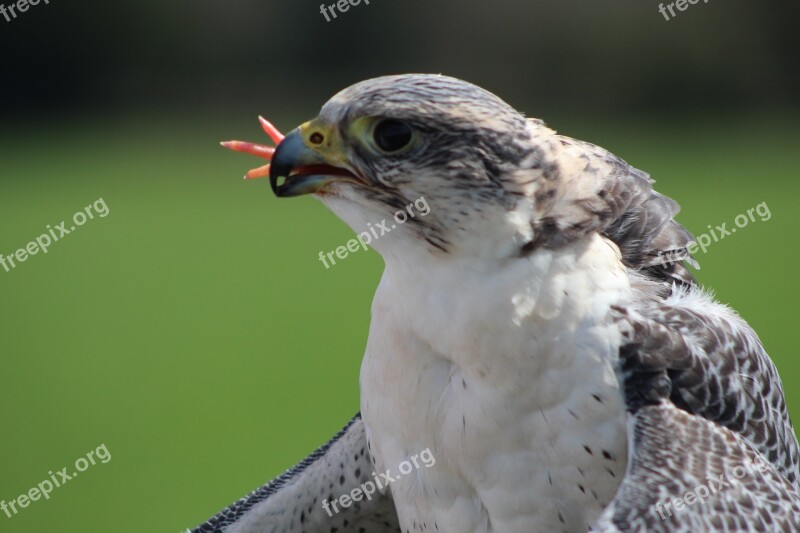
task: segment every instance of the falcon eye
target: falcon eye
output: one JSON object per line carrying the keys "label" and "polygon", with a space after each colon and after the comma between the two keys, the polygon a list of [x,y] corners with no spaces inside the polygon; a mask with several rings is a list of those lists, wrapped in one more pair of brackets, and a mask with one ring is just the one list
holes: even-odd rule
{"label": "falcon eye", "polygon": [[413,131],[410,126],[403,122],[393,119],[385,119],[377,124],[374,129],[373,134],[375,144],[383,151],[387,153],[391,153],[399,151],[409,145],[413,137]]}

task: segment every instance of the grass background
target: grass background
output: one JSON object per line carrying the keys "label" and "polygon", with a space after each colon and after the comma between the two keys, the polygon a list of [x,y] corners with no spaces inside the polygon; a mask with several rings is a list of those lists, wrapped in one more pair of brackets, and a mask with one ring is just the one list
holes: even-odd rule
{"label": "grass background", "polygon": [[[216,141],[233,137],[256,140],[262,137],[251,113],[226,122],[193,116],[119,117],[113,121],[53,119],[44,130],[20,124],[4,128],[0,143],[0,253],[7,255],[102,196],[111,214],[94,220],[8,273],[0,269],[0,400],[3,437],[0,441],[0,498],[9,501],[104,442],[113,459],[97,465],[10,519],[0,513],[0,531],[30,532],[55,531],[174,532],[196,524],[304,457],[342,426],[358,410],[358,370],[367,334],[370,301],[383,267],[378,254],[359,252],[327,271],[316,258],[319,250],[331,250],[351,237],[349,229],[312,198],[277,200],[265,181],[246,183],[238,178],[258,161],[218,149]],[[700,254],[700,279],[751,322],[779,367],[791,412],[800,418],[800,368],[794,346],[797,288],[798,183],[796,117],[706,117],[687,124],[664,118],[594,122],[565,117],[546,117],[559,131],[605,146],[657,179],[657,189],[680,201],[684,209],[678,219],[697,235],[765,201],[773,214],[770,221],[753,223]],[[312,113],[287,111],[274,120],[286,131]]]}

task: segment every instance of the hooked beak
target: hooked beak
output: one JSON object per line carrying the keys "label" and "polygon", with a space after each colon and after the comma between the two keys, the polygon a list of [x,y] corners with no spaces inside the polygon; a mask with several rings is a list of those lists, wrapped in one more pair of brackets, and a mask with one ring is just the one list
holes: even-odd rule
{"label": "hooked beak", "polygon": [[[317,151],[309,147],[306,139],[315,138],[308,131],[321,129],[311,123],[307,123],[297,128],[284,137],[277,129],[261,117],[259,117],[263,128],[278,145],[274,148],[238,141],[225,142],[221,144],[230,149],[259,156],[271,161],[271,163],[248,172],[244,179],[253,179],[269,175],[271,188],[277,197],[288,197],[321,192],[327,185],[337,182],[345,182],[366,185],[363,179],[358,177],[347,169],[332,165]],[[331,152],[331,146],[321,147],[326,152]]]}
{"label": "hooked beak", "polygon": [[[279,197],[288,197],[318,192],[330,183],[339,182],[364,183],[351,172],[343,168],[332,166],[317,152],[308,147],[304,141],[299,127],[291,132],[276,148],[270,168],[270,182],[274,193]],[[279,184],[282,177],[283,181]]]}

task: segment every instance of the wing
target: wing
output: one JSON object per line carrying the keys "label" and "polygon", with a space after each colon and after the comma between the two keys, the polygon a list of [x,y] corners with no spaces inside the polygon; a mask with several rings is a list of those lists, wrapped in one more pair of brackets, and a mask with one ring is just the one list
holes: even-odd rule
{"label": "wing", "polygon": [[753,330],[729,308],[713,301],[705,292],[695,288],[678,290],[666,300],[648,299],[639,305],[616,309],[625,341],[620,353],[626,401],[632,410],[665,397],[678,408],[723,427],[739,435],[774,466],[796,488],[800,487],[798,443],[789,416],[778,373]]}
{"label": "wing", "polygon": [[592,529],[606,533],[621,531],[800,531],[800,493],[798,489],[798,444],[788,414],[778,373],[752,329],[732,311],[697,288],[678,289],[667,299],[648,298],[628,308],[615,308],[625,342],[620,351],[622,380],[629,413],[629,462],[625,478],[615,498]]}
{"label": "wing", "polygon": [[[191,533],[327,533],[335,531],[357,531],[365,533],[396,533],[400,531],[396,512],[388,491],[383,494],[376,490],[366,499],[362,490],[360,501],[350,501],[348,506],[330,503],[371,481],[373,469],[361,417],[358,413],[345,427],[326,444],[284,474],[231,505],[203,524],[192,530]],[[329,502],[328,511],[323,506],[323,501]]]}
{"label": "wing", "polygon": [[800,531],[800,495],[775,466],[768,462],[740,435],[699,416],[691,415],[666,400],[655,405],[643,405],[629,417],[629,457],[628,470],[615,498],[591,530],[606,533],[629,531],[668,532],[724,531],[735,532]]}

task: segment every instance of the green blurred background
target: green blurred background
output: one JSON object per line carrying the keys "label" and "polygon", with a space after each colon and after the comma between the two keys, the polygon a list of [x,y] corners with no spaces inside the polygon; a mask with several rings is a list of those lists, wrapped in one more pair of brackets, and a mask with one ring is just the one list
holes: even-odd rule
{"label": "green blurred background", "polygon": [[370,76],[410,71],[443,72],[480,84],[563,133],[600,144],[653,175],[658,189],[682,203],[680,221],[698,235],[766,201],[773,218],[752,223],[701,253],[699,278],[752,323],[779,367],[792,414],[800,418],[800,368],[794,348],[799,181],[800,39],[795,28],[800,6],[789,0],[760,5],[745,1],[697,3],[668,23],[654,1],[574,2],[371,0],[326,23],[315,1],[291,1],[69,3],[52,0],[0,24],[0,121],[0,253],[8,255],[102,196],[110,210],[9,272],[0,269],[0,413],[0,499],[11,500],[104,442],[112,456],[11,518],[0,512],[0,532],[174,532],[196,524],[298,461],[341,427],[358,408],[358,371],[367,333],[371,297],[383,263],[374,252],[359,252],[327,271],[316,256],[347,241],[352,233],[312,198],[277,201],[264,181],[245,183],[239,177],[258,161],[219,149],[219,139],[265,140],[254,118],[261,112],[285,130],[315,115],[320,105],[340,88]]}

